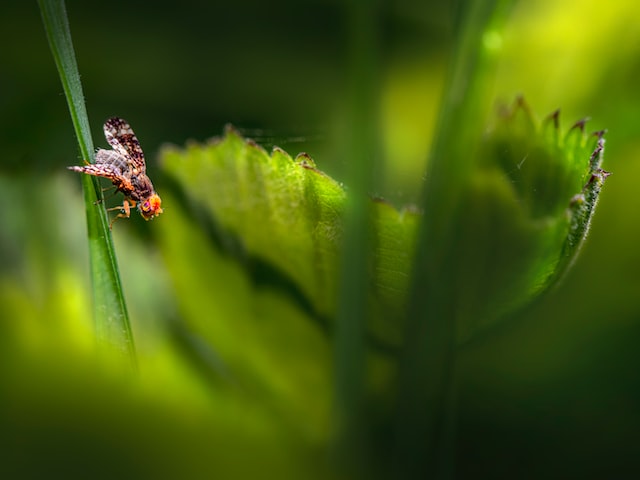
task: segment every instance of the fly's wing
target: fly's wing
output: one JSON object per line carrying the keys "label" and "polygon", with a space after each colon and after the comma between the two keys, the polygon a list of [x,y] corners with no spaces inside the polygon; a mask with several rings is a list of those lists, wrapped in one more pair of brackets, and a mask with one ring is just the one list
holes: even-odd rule
{"label": "fly's wing", "polygon": [[146,173],[146,165],[144,155],[138,140],[130,126],[124,119],[114,117],[107,120],[104,125],[104,131],[106,140],[118,154],[129,161],[132,169],[132,174],[137,175]]}
{"label": "fly's wing", "polygon": [[95,156],[95,165],[108,165],[116,172],[124,176],[131,171],[130,159],[121,155],[120,153],[113,150],[98,149]]}
{"label": "fly's wing", "polygon": [[118,191],[122,192],[127,197],[131,196],[135,189],[130,180],[121,174],[120,168],[117,164],[103,163],[95,163],[82,166],[69,166],[68,169],[82,173],[109,179],[116,187]]}
{"label": "fly's wing", "polygon": [[107,178],[108,179],[115,183],[121,180],[122,177],[118,168],[116,165],[108,164],[90,164],[82,166],[72,166],[66,167],[70,170],[90,175]]}

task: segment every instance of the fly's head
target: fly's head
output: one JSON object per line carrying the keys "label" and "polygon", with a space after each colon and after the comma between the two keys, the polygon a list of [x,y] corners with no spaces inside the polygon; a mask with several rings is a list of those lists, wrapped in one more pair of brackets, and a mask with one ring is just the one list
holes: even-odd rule
{"label": "fly's head", "polygon": [[161,200],[159,196],[154,192],[149,197],[142,201],[138,202],[138,207],[141,215],[145,220],[149,220],[162,213],[163,213],[163,209],[161,207]]}

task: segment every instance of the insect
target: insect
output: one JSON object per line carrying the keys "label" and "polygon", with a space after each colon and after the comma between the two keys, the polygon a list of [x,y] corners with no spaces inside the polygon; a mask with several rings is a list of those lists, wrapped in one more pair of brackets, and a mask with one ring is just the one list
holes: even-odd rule
{"label": "insect", "polygon": [[144,155],[138,140],[127,121],[117,117],[112,117],[106,121],[103,128],[106,140],[111,146],[113,150],[98,149],[95,158],[95,163],[82,166],[71,166],[66,168],[71,170],[111,180],[117,191],[122,192],[125,198],[122,206],[108,209],[110,211],[118,210],[121,212],[110,222],[110,229],[117,218],[129,218],[131,208],[137,207],[141,215],[146,221],[162,213],[161,201],[146,173],[146,165]]}

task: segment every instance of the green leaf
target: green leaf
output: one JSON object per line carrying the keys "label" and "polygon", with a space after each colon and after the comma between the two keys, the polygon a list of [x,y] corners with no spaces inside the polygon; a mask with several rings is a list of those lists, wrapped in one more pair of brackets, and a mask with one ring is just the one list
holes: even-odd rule
{"label": "green leaf", "polygon": [[[557,281],[575,258],[584,239],[606,173],[600,168],[604,143],[602,132],[589,136],[584,132],[584,122],[578,122],[565,136],[561,135],[557,112],[538,126],[525,102],[519,99],[513,108],[499,116],[493,128],[484,136],[477,153],[477,165],[461,189],[460,203],[450,221],[453,228],[449,237],[446,279],[458,279],[450,293],[457,297],[458,338],[462,341],[526,304]],[[341,185],[317,169],[313,160],[303,153],[295,159],[276,147],[271,155],[230,128],[221,139],[207,145],[191,144],[186,149],[168,148],[162,152],[164,169],[188,199],[191,209],[205,214],[199,217],[209,224],[217,241],[250,263],[255,274],[282,288],[326,328],[330,328],[337,306],[337,283],[347,194]],[[372,312],[366,329],[370,339],[384,347],[398,346],[402,340],[403,316],[407,304],[408,283],[413,267],[416,227],[421,216],[413,210],[399,211],[383,201],[370,201],[370,227],[374,250],[369,262],[369,300]]]}
{"label": "green leaf", "polygon": [[[285,423],[293,425],[303,442],[328,444],[342,425],[335,411],[335,336],[344,214],[347,195],[343,187],[318,169],[306,154],[293,158],[277,147],[271,154],[229,128],[222,138],[208,144],[189,144],[184,150],[169,146],[161,154],[161,166],[174,188],[164,184],[165,221],[153,224],[170,276],[173,280],[180,318],[212,351],[190,352],[206,358],[208,371],[221,390],[231,387],[233,391],[247,392],[261,404],[268,404]],[[418,214],[413,211],[399,211],[383,201],[367,201],[373,220],[369,227],[375,256],[367,258],[366,305],[373,314],[367,321],[367,367],[372,356],[384,360],[362,374],[364,395],[388,390],[390,375],[388,350],[399,345]]]}
{"label": "green leaf", "polygon": [[[512,315],[557,283],[575,259],[584,241],[602,184],[609,174],[600,168],[604,145],[603,132],[586,135],[583,121],[577,123],[563,136],[557,111],[538,126],[525,102],[520,98],[476,143],[470,145],[464,162],[469,170],[467,180],[461,183],[453,209],[447,217],[430,222],[425,217],[426,229],[448,222],[448,229],[431,233],[437,251],[427,253],[432,262],[416,264],[416,276],[431,280],[423,289],[430,301],[419,311],[414,303],[406,343],[412,347],[402,367],[408,377],[405,394],[413,409],[402,409],[407,444],[434,437],[432,456],[443,455],[439,449],[450,449],[454,415],[456,346]],[[419,461],[422,449],[418,448],[413,454]],[[412,321],[422,316],[421,324]]]}
{"label": "green leaf", "polygon": [[478,164],[462,197],[458,215],[453,220],[460,230],[451,239],[461,260],[450,264],[455,276],[466,279],[468,284],[459,289],[458,300],[465,310],[458,315],[459,337],[466,338],[518,309],[555,284],[575,259],[585,238],[601,186],[608,173],[600,169],[604,145],[603,132],[585,134],[585,121],[578,122],[563,136],[560,125],[559,112],[555,112],[538,125],[525,101],[519,98],[514,106],[502,114],[491,131],[487,133],[479,149]]}
{"label": "green leaf", "polygon": [[[303,153],[294,159],[277,147],[270,155],[255,143],[241,138],[233,129],[228,129],[222,139],[206,145],[192,144],[185,149],[167,148],[161,154],[164,169],[190,201],[190,210],[205,213],[199,217],[212,232],[216,241],[248,262],[257,276],[268,270],[269,276],[265,281],[285,290],[292,299],[307,310],[325,329],[329,328],[336,310],[338,270],[342,238],[346,193],[341,185],[316,168],[312,159]],[[382,201],[371,201],[373,243],[375,254],[369,261],[369,297],[374,306],[367,330],[371,340],[387,347],[398,345],[412,256],[415,226],[419,216],[412,210],[398,211]]]}
{"label": "green leaf", "polygon": [[[97,179],[84,174],[81,178],[85,199],[95,320],[98,338],[100,342],[134,361],[135,357],[135,349],[127,310],[122,289],[112,237],[108,224],[108,216],[104,206],[102,190]],[[60,0],[38,0],[46,32],[67,100],[82,158],[93,159],[94,151],[87,114],[64,2]]]}

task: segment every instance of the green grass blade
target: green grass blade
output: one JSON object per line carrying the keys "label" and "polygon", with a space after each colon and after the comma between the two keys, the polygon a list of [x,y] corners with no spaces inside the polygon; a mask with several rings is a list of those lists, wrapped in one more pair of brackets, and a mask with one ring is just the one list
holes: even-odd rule
{"label": "green grass blade", "polygon": [[346,155],[345,162],[349,167],[347,181],[350,191],[345,204],[344,229],[337,310],[334,337],[334,396],[335,420],[338,436],[336,446],[342,463],[355,474],[364,474],[367,437],[364,400],[365,396],[365,331],[371,308],[369,300],[369,263],[374,248],[371,231],[371,202],[366,196],[371,193],[378,152],[376,148],[378,117],[376,83],[378,1],[357,0],[349,3],[347,10],[350,18],[348,111],[350,128],[343,141]]}
{"label": "green grass blade", "polygon": [[[111,234],[108,223],[108,216],[104,207],[102,191],[97,178],[86,175],[81,176],[86,207],[91,271],[94,305],[94,315],[99,342],[109,346],[127,356],[133,361],[135,357],[135,349],[128,315],[123,293]],[[63,0],[39,0],[40,9],[51,49],[62,83],[83,159],[93,159],[93,146],[80,78],[75,57],[65,5]],[[100,200],[100,206],[95,205]]]}
{"label": "green grass blade", "polygon": [[455,280],[450,265],[456,254],[450,243],[457,226],[451,221],[459,205],[463,190],[473,172],[475,157],[469,154],[478,143],[494,100],[488,95],[495,68],[495,53],[486,41],[487,36],[500,33],[500,25],[505,19],[512,0],[492,0],[485,2],[460,2],[460,19],[448,82],[426,176],[423,204],[424,213],[418,234],[414,271],[409,297],[406,341],[400,368],[398,443],[398,465],[409,478],[450,478],[453,466],[452,435],[455,412],[455,362],[457,305],[453,287]]}

